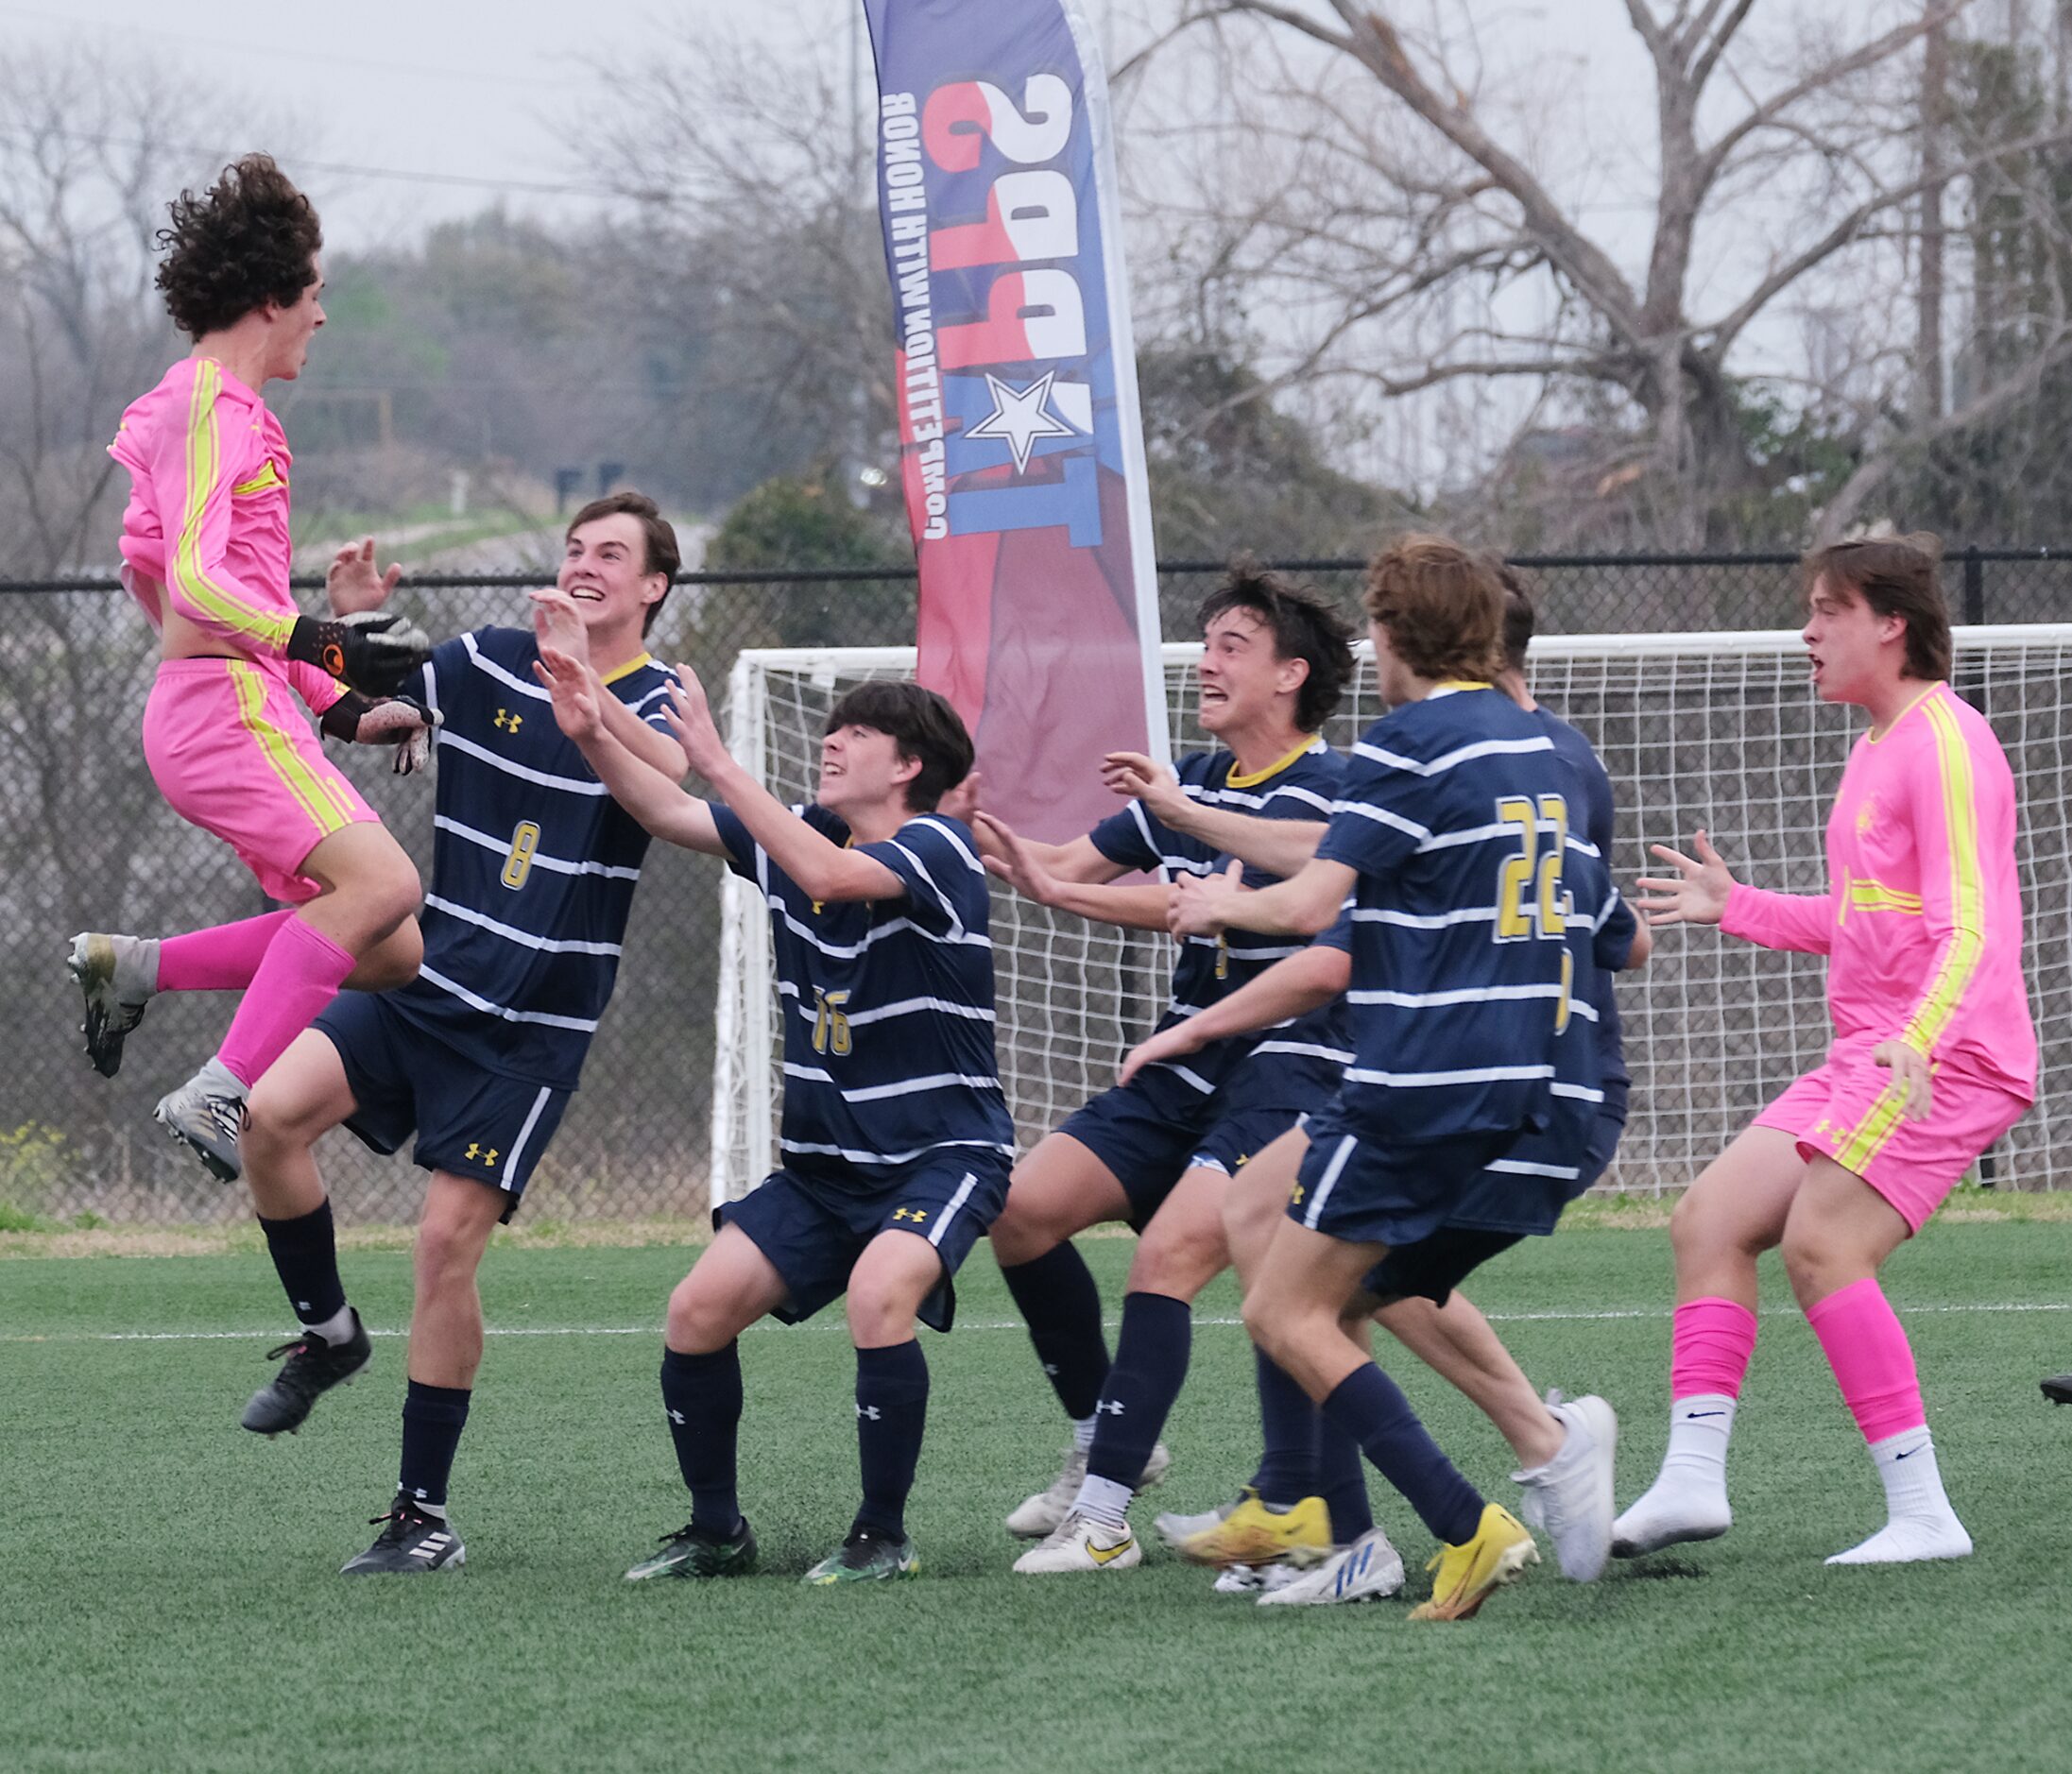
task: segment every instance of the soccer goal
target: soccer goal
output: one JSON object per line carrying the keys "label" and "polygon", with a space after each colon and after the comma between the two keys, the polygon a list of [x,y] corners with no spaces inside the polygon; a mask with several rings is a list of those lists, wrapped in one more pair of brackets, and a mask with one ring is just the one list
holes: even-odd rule
{"label": "soccer goal", "polygon": [[[1683,846],[1704,826],[1744,880],[1783,891],[1817,892],[1824,883],[1823,824],[1861,715],[1815,699],[1796,631],[1540,638],[1532,648],[1533,691],[1596,744],[1618,796],[1615,877],[1628,886],[1653,841]],[[1774,954],[1706,930],[1664,931],[1649,969],[1618,988],[1634,1090],[1628,1133],[1601,1190],[1650,1193],[1683,1187],[1768,1099],[1821,1056],[1828,1036],[1819,958]],[[2042,1091],[2036,1107],[1987,1161],[2002,1186],[2050,1187],[2072,1173],[2058,1162],[2061,1108],[2072,1107],[2072,959],[2064,929],[2072,862],[2072,624],[1962,627],[1956,632],[1956,689],[1989,715],[2014,769],[2022,812],[2020,849],[2029,978],[2042,1045]],[[1162,937],[1091,925],[1030,904],[994,883],[1001,1073],[1023,1150],[1113,1079],[1120,1057],[1163,1009],[1172,946]],[[715,1201],[742,1195],[773,1167],[780,1076],[766,915],[751,886],[727,878],[717,1022],[711,1182]],[[787,802],[811,798],[824,718],[837,695],[870,677],[911,674],[913,648],[745,651],[731,672],[728,723],[733,755]],[[1165,646],[1165,675],[1175,750],[1204,742],[1194,720],[1196,643]],[[1325,736],[1342,747],[1378,714],[1370,650],[1362,643],[1355,690]]]}

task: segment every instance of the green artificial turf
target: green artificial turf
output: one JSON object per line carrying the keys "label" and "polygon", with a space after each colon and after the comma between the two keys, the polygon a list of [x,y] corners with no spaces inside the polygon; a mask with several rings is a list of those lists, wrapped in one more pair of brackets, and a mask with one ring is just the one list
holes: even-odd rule
{"label": "green artificial turf", "polygon": [[[764,1546],[763,1576],[717,1585],[624,1583],[623,1569],[687,1516],[655,1385],[661,1305],[691,1253],[668,1248],[499,1249],[482,1280],[491,1335],[452,1501],[470,1561],[457,1575],[343,1581],[335,1567],[368,1543],[393,1480],[403,1344],[385,1337],[368,1375],[325,1401],[301,1435],[266,1442],[235,1426],[284,1313],[260,1254],[0,1262],[0,1499],[8,1532],[0,1607],[0,1766],[11,1769],[1625,1769],[2053,1768],[2065,1766],[2063,1511],[2072,1417],[2042,1403],[2035,1380],[2072,1362],[2072,1224],[1937,1225],[1892,1264],[1887,1283],[1914,1339],[1946,1481],[1979,1549],[1956,1565],[1830,1571],[1821,1561],[1880,1524],[1880,1491],[1811,1336],[1766,1264],[1766,1316],[1733,1452],[1733,1533],[1572,1587],[1547,1561],[1466,1625],[1410,1625],[1430,1540],[1377,1480],[1376,1506],[1413,1570],[1406,1598],[1357,1608],[1260,1611],[1160,1551],[1127,1574],[1017,1578],[1000,1517],[1055,1471],[1061,1424],[986,1252],[968,1265],[956,1335],[924,1339],[935,1380],[929,1439],[910,1515],[924,1575],[907,1585],[807,1592],[796,1577],[841,1538],[855,1498],[851,1365],[838,1308],[804,1328],[759,1327],[744,1339],[743,1499]],[[1494,1264],[1472,1290],[1538,1383],[1605,1393],[1622,1412],[1620,1501],[1645,1487],[1665,1442],[1670,1261],[1665,1233],[1601,1229],[1533,1242]],[[1207,1508],[1246,1477],[1257,1447],[1248,1350],[1226,1286],[1201,1303],[1190,1382],[1168,1430],[1173,1477],[1137,1510]],[[1508,1502],[1508,1450],[1455,1394],[1398,1357],[1391,1365],[1469,1477]],[[407,1256],[365,1250],[346,1257],[351,1293],[377,1330],[407,1322]],[[1113,1309],[1130,1249],[1112,1239],[1086,1246]]]}

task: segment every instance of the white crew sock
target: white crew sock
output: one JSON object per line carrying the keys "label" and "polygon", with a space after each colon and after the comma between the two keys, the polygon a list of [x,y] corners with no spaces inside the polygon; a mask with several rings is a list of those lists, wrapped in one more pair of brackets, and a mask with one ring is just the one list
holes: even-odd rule
{"label": "white crew sock", "polygon": [[1074,1450],[1083,1454],[1090,1450],[1095,1435],[1098,1417],[1097,1413],[1082,1419],[1071,1419]]}
{"label": "white crew sock", "polygon": [[1614,1527],[1614,1550],[1623,1556],[1635,1556],[1682,1542],[1710,1538],[1724,1532],[1733,1522],[1725,1486],[1725,1457],[1738,1405],[1726,1394],[1693,1394],[1673,1402],[1669,1447],[1660,1472],[1652,1488],[1618,1518]]}
{"label": "white crew sock", "polygon": [[1129,1485],[1089,1475],[1083,1479],[1070,1512],[1084,1516],[1112,1532],[1121,1532],[1126,1526],[1126,1510],[1135,1493]]}
{"label": "white crew sock", "polygon": [[305,1332],[319,1338],[329,1346],[335,1347],[351,1339],[354,1324],[354,1311],[348,1303],[330,1318],[319,1323],[309,1323],[302,1326]]}
{"label": "white crew sock", "polygon": [[1889,1517],[1887,1527],[1858,1545],[1827,1560],[1830,1564],[1905,1562],[1968,1556],[1973,1544],[1947,1498],[1941,1478],[1931,1436],[1924,1424],[1880,1440],[1869,1448],[1886,1493]]}

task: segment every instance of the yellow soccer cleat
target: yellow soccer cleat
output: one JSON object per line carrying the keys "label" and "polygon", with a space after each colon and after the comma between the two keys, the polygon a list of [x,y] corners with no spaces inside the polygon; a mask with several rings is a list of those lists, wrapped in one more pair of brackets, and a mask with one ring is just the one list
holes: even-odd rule
{"label": "yellow soccer cleat", "polygon": [[1412,1611],[1412,1620],[1458,1620],[1472,1617],[1492,1592],[1519,1578],[1527,1565],[1539,1561],[1539,1553],[1530,1533],[1509,1511],[1495,1504],[1486,1504],[1475,1534],[1464,1544],[1447,1544],[1429,1561],[1427,1569],[1436,1573],[1430,1598]]}
{"label": "yellow soccer cleat", "polygon": [[1181,1541],[1177,1548],[1189,1561],[1208,1566],[1264,1565],[1283,1560],[1304,1564],[1319,1561],[1334,1550],[1328,1510],[1321,1496],[1307,1496],[1283,1510],[1273,1510],[1261,1501],[1257,1491],[1247,1487],[1238,1504],[1224,1520]]}

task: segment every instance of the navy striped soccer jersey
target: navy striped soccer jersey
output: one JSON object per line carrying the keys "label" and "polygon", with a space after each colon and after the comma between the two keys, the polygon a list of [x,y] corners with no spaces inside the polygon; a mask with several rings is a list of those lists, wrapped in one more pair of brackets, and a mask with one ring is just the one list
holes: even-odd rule
{"label": "navy striped soccer jersey", "polygon": [[1317,856],[1356,869],[1351,990],[1356,1062],[1346,1069],[1342,1106],[1368,1136],[1422,1140],[1547,1125],[1558,1030],[1567,1022],[1573,961],[1568,952],[1563,870],[1571,852],[1571,805],[1578,784],[1543,723],[1487,684],[1446,684],[1378,720],[1353,748],[1342,797]]}
{"label": "navy striped soccer jersey", "polygon": [[[1609,869],[1615,840],[1615,797],[1608,775],[1585,735],[1541,706],[1533,711],[1554,742],[1558,753],[1572,766],[1582,783],[1583,833]],[[1612,978],[1609,972],[1600,975],[1594,993],[1579,985],[1578,994],[1596,1011],[1598,1056],[1605,1088],[1622,1110],[1631,1080],[1623,1057],[1622,1033]]]}
{"label": "navy striped soccer jersey", "polygon": [[[488,1071],[565,1089],[574,1088],[613,985],[631,902],[649,835],[615,803],[554,721],[549,695],[532,674],[538,648],[530,631],[489,626],[459,637],[436,648],[416,691],[443,718],[435,739],[437,772],[434,866],[421,915],[425,959],[416,981],[385,996],[400,1014]],[[660,731],[669,674],[644,654],[609,676],[608,691]]]}
{"label": "navy striped soccer jersey", "polygon": [[[941,813],[915,814],[890,839],[855,847],[893,871],[907,890],[899,899],[816,903],[771,860],[732,810],[714,803],[711,813],[733,872],[756,885],[769,910],[783,1034],[783,1093],[779,1139],[784,1168],[849,1194],[875,1194],[907,1166],[966,1147],[1012,1156],[1014,1133],[997,1072],[993,956],[986,877],[968,827]],[[838,845],[851,840],[844,820],[810,804],[792,810]]]}
{"label": "navy striped soccer jersey", "polygon": [[[1336,1002],[1259,1033],[1226,1038],[1169,1066],[1203,1092],[1241,1086],[1246,1106],[1310,1107],[1333,1091],[1351,1054],[1347,1020],[1342,1004]],[[1312,738],[1270,767],[1250,775],[1235,774],[1233,754],[1224,748],[1186,754],[1174,768],[1185,793],[1200,805],[1260,818],[1315,822],[1329,820],[1341,795],[1346,762],[1320,738]],[[1301,939],[1234,930],[1222,937],[1181,938],[1172,978],[1170,1006],[1156,1026],[1161,1029],[1206,1008],[1306,946]],[[1203,876],[1223,871],[1233,859],[1200,840],[1173,832],[1135,800],[1095,827],[1090,840],[1104,858],[1127,868],[1156,872],[1168,881],[1182,874]],[[1278,878],[1247,865],[1241,878],[1254,889],[1271,884]],[[1241,1079],[1234,1070],[1249,1057]]]}

